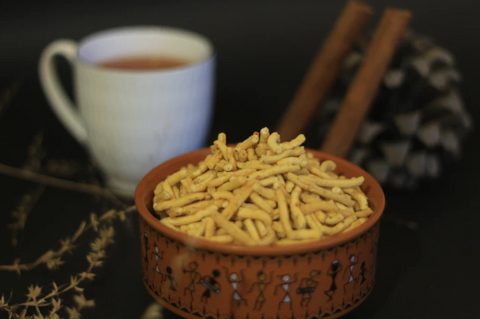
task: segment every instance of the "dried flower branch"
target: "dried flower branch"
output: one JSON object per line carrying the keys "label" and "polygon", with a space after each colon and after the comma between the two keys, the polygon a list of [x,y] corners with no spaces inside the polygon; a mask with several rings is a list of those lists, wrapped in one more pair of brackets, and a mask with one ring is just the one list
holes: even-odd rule
{"label": "dried flower branch", "polygon": [[11,231],[11,243],[14,247],[18,244],[18,240],[17,236],[19,231],[23,230],[27,221],[29,214],[45,191],[45,186],[40,184],[33,192],[29,194],[24,194],[20,202],[16,208],[11,214],[14,221],[7,226]]}
{"label": "dried flower branch", "polygon": [[[11,166],[0,163],[0,174],[2,174],[30,181],[49,186],[95,195],[100,195],[104,197],[108,198],[114,201],[118,204],[123,205],[110,190],[99,186],[69,181],[49,176],[26,170],[19,169]],[[119,195],[120,197],[131,198],[131,196]]]}
{"label": "dried flower branch", "polygon": [[19,82],[18,80],[13,82],[10,86],[3,90],[3,91],[0,95],[0,118],[3,114],[7,109],[10,104],[11,100],[15,97],[21,85],[20,80]]}
{"label": "dried flower branch", "polygon": [[[23,271],[29,271],[42,264],[44,264],[50,269],[58,268],[63,262],[61,258],[66,252],[70,252],[75,248],[74,244],[84,233],[93,228],[98,230],[99,225],[117,219],[121,220],[123,215],[136,210],[135,206],[132,206],[122,211],[109,210],[100,217],[90,217],[90,222],[83,221],[73,236],[60,241],[61,246],[57,251],[50,250],[41,255],[38,259],[31,263],[20,264],[18,259],[14,261],[12,265],[0,265],[0,270],[16,272],[19,274]],[[102,247],[107,243],[99,242],[98,244],[95,240],[93,244],[95,248]],[[105,236],[100,238],[110,238],[103,233],[107,230],[101,230],[100,234]],[[111,230],[113,233],[113,228]]]}
{"label": "dried flower branch", "polygon": [[31,144],[27,147],[28,156],[27,160],[23,168],[23,169],[37,172],[41,167],[41,161],[45,156],[45,152],[43,148],[43,141],[44,133],[43,128],[35,135]]}
{"label": "dried flower branch", "polygon": [[[90,252],[85,256],[88,262],[88,266],[86,270],[70,277],[70,282],[59,287],[54,281],[53,288],[48,294],[42,296],[42,287],[35,285],[28,288],[27,300],[22,303],[11,305],[5,299],[3,295],[0,301],[0,311],[6,311],[11,318],[40,318],[51,319],[60,318],[58,314],[62,307],[62,299],[59,297],[69,291],[75,292],[73,299],[77,307],[66,307],[64,308],[69,318],[80,318],[80,311],[85,308],[94,307],[95,303],[93,300],[87,300],[83,294],[83,288],[79,285],[85,281],[90,281],[95,278],[94,269],[102,266],[106,256],[106,250],[108,246],[113,244],[115,232],[114,227],[104,225],[105,222],[120,219],[119,211],[111,210],[105,213],[101,216],[95,219],[97,222],[98,235],[90,244]],[[65,252],[74,248],[73,243],[84,233],[93,227],[92,222],[88,223],[84,221],[80,225],[78,229],[73,236],[61,241],[61,248],[57,251],[48,251],[31,264],[20,264],[16,261],[14,269],[5,269],[19,272],[31,269],[33,264],[41,264],[59,257]],[[49,313],[44,315],[41,310],[41,307],[46,307],[51,306]],[[33,307],[35,314],[27,317],[28,307]],[[134,211],[136,207],[132,206],[125,210],[124,213],[128,213]],[[23,310],[18,314],[21,309]]]}

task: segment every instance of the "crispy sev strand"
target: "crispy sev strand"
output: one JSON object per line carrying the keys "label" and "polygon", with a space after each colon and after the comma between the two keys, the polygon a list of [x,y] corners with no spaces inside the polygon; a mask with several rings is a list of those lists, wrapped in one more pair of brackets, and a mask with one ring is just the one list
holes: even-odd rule
{"label": "crispy sev strand", "polygon": [[213,170],[223,157],[223,154],[220,152],[222,151],[217,151],[217,153],[216,151],[207,163],[206,162],[208,169]]}
{"label": "crispy sev strand", "polygon": [[160,182],[156,187],[154,191],[154,195],[159,195],[159,194],[164,192],[163,185],[164,182]]}
{"label": "crispy sev strand", "polygon": [[274,243],[275,239],[276,239],[275,232],[271,227],[267,227],[269,228],[266,228],[266,233],[265,237],[260,239],[261,240],[257,242],[257,245],[262,246],[266,246],[271,244]]}
{"label": "crispy sev strand", "polygon": [[293,237],[292,228],[289,217],[287,205],[284,194],[283,193],[278,187],[276,191],[278,205],[279,209],[280,220],[286,233],[288,238],[292,238]]}
{"label": "crispy sev strand", "polygon": [[342,214],[332,213],[334,214],[329,215],[325,220],[324,224],[328,225],[329,226],[333,226],[337,224],[343,220],[344,220],[344,218]]}
{"label": "crispy sev strand", "polygon": [[269,146],[265,143],[259,143],[255,149],[255,152],[258,157],[265,155],[270,151]]}
{"label": "crispy sev strand", "polygon": [[307,204],[313,202],[315,202],[321,200],[320,196],[316,194],[305,194],[303,191],[300,196],[301,200],[305,203]]}
{"label": "crispy sev strand", "polygon": [[356,212],[353,214],[358,218],[362,218],[367,217],[371,215],[372,215],[373,211],[371,208],[367,207],[366,209]]}
{"label": "crispy sev strand", "polygon": [[269,156],[267,155],[260,157],[260,162],[269,164],[276,163],[281,160],[289,157],[292,156],[296,157],[301,155],[305,153],[305,151],[303,147],[298,148],[290,150],[286,150],[278,154]]}
{"label": "crispy sev strand", "polygon": [[[234,152],[236,160],[240,162],[246,162],[248,159],[248,155],[246,150],[242,149],[235,149]],[[237,164],[238,166],[238,163]]]}
{"label": "crispy sev strand", "polygon": [[232,164],[232,170],[237,170],[237,161],[236,161],[234,156],[234,152],[232,148],[228,147],[227,150],[228,162]]}
{"label": "crispy sev strand", "polygon": [[315,166],[311,166],[310,168],[309,166],[309,171],[314,175],[319,177],[320,178],[328,180],[332,180],[333,178],[329,175],[326,173],[322,171],[317,167]]}
{"label": "crispy sev strand", "polygon": [[239,188],[244,185],[247,181],[247,177],[243,176],[235,177],[235,176],[231,178],[230,181],[224,184],[218,188],[218,191],[231,191],[235,189]]}
{"label": "crispy sev strand", "polygon": [[218,228],[215,233],[215,236],[228,235],[228,233],[225,229],[221,228]]}
{"label": "crispy sev strand", "polygon": [[314,213],[315,218],[323,225],[325,223],[327,216],[323,211],[319,210]]}
{"label": "crispy sev strand", "polygon": [[196,201],[203,199],[206,195],[203,193],[194,193],[185,196],[181,198],[162,202],[160,203],[155,203],[153,208],[157,211],[162,211],[173,207],[180,206],[184,206],[193,202]]}
{"label": "crispy sev strand", "polygon": [[187,194],[190,190],[190,187],[194,184],[193,179],[189,176],[187,176],[187,177],[182,180],[181,179],[181,184],[184,185],[187,191]]}
{"label": "crispy sev strand", "polygon": [[283,166],[286,165],[298,165],[303,168],[307,167],[308,163],[308,161],[299,157],[289,157],[282,159],[277,162],[277,165]]}
{"label": "crispy sev strand", "polygon": [[272,200],[276,200],[276,195],[274,190],[267,188],[266,188],[259,184],[256,184],[252,186],[253,190],[255,191],[262,196],[268,199]]}
{"label": "crispy sev strand", "polygon": [[228,163],[228,153],[226,143],[224,143],[219,140],[215,141],[214,140],[214,144],[221,152],[224,160],[225,159]]}
{"label": "crispy sev strand", "polygon": [[299,240],[310,239],[320,239],[321,235],[321,233],[316,229],[304,229],[300,230],[293,230],[292,235],[293,239]]}
{"label": "crispy sev strand", "polygon": [[211,217],[207,217],[206,219],[205,217],[205,237],[207,238],[212,237],[215,235],[215,231],[216,225],[214,221]]}
{"label": "crispy sev strand", "polygon": [[154,196],[154,203],[160,202],[171,199],[171,194],[164,190],[159,194]]}
{"label": "crispy sev strand", "polygon": [[265,225],[261,220],[255,219],[254,222],[260,236],[261,237],[263,238],[264,237],[267,235],[267,230]]}
{"label": "crispy sev strand", "polygon": [[342,231],[342,233],[345,233],[350,231],[358,227],[364,223],[369,219],[367,218],[360,218],[358,219],[352,223],[349,227]]}
{"label": "crispy sev strand", "polygon": [[332,199],[345,205],[349,207],[354,206],[355,202],[343,195],[337,194],[327,189],[320,187],[316,185],[306,178],[302,176],[297,176],[292,173],[288,173],[287,178],[302,188],[311,192],[319,195],[325,198]]}
{"label": "crispy sev strand", "polygon": [[315,215],[311,214],[308,214],[310,215],[306,215],[305,217],[307,225],[312,229],[320,230],[321,229],[321,225],[312,217]]}
{"label": "crispy sev strand", "polygon": [[258,159],[257,154],[256,156],[255,152],[253,148],[249,148],[248,147],[247,152],[248,161],[254,161]]}
{"label": "crispy sev strand", "polygon": [[320,170],[324,172],[331,172],[335,170],[336,169],[336,165],[333,161],[329,160],[327,160],[320,164]]}
{"label": "crispy sev strand", "polygon": [[256,172],[256,170],[252,168],[245,168],[247,169],[242,169],[235,171],[231,172],[227,172],[226,171],[225,176],[231,176],[229,177],[238,176],[247,176],[255,172]]}
{"label": "crispy sev strand", "polygon": [[356,220],[357,220],[357,217],[353,215],[345,219],[344,220],[333,227],[323,226],[322,230],[325,235],[332,236],[337,234],[341,232],[347,228]]}
{"label": "crispy sev strand", "polygon": [[359,192],[355,192],[352,196],[357,202],[358,203],[361,210],[367,210],[365,209],[369,208],[368,206],[368,201],[365,195],[364,195]]}
{"label": "crispy sev strand", "polygon": [[319,240],[317,239],[308,239],[298,240],[285,238],[283,239],[282,239],[275,241],[275,245],[292,245],[296,244],[307,243]]}
{"label": "crispy sev strand", "polygon": [[[228,244],[229,243],[233,243],[233,238],[231,235],[225,234],[223,235],[217,235],[210,237],[206,237],[207,240],[215,242]],[[221,230],[223,230],[222,228]]]}
{"label": "crispy sev strand", "polygon": [[170,184],[166,181],[165,181],[163,185],[165,191],[169,193],[170,199],[176,199],[174,192]]}
{"label": "crispy sev strand", "polygon": [[344,218],[354,215],[354,213],[353,209],[348,208],[348,209],[343,208],[339,208],[339,209],[338,213],[342,215],[343,215]]}
{"label": "crispy sev strand", "polygon": [[252,147],[258,143],[259,141],[259,136],[258,132],[255,132],[255,133],[242,142],[237,144],[235,150],[240,149],[246,150],[251,147]]}
{"label": "crispy sev strand", "polygon": [[206,229],[206,225],[205,220],[203,220],[200,225],[199,227],[195,228],[191,235],[191,236],[198,237],[203,236],[204,234]]}
{"label": "crispy sev strand", "polygon": [[165,219],[161,219],[160,222],[162,222],[162,223],[170,228],[174,229],[175,230],[179,231],[179,229],[167,220],[169,219],[167,218],[163,218]]}
{"label": "crispy sev strand", "polygon": [[207,193],[211,195],[216,192],[216,188],[213,186],[208,186],[207,189]]}
{"label": "crispy sev strand", "polygon": [[172,189],[174,193],[175,197],[176,198],[180,198],[180,192],[178,187],[177,186],[173,186]]}
{"label": "crispy sev strand", "polygon": [[211,195],[215,199],[227,199],[225,200],[231,201],[234,197],[234,196],[231,192],[227,191],[217,191]]}
{"label": "crispy sev strand", "polygon": [[272,222],[272,220],[271,215],[264,211],[265,210],[255,209],[256,210],[246,208],[240,208],[235,216],[240,219],[250,219],[259,220],[263,222],[266,226],[271,226]]}
{"label": "crispy sev strand", "polygon": [[244,225],[242,221],[238,220],[237,219],[234,223],[238,228],[243,229]]}
{"label": "crispy sev strand", "polygon": [[257,205],[249,203],[244,203],[240,206],[243,208],[251,210],[261,210]]}
{"label": "crispy sev strand", "polygon": [[300,170],[300,166],[296,165],[292,165],[290,166],[273,166],[272,168],[261,171],[256,172],[248,176],[251,179],[258,179],[258,180],[266,178],[270,176],[282,174],[290,172],[294,172]]}
{"label": "crispy sev strand", "polygon": [[199,163],[198,169],[189,174],[193,178],[195,178],[199,176],[204,173],[208,169],[207,165],[203,162]]}
{"label": "crispy sev strand", "polygon": [[282,143],[281,145],[283,150],[293,149],[298,147],[303,144],[306,140],[304,134],[299,134],[297,137],[292,140],[291,141]]}
{"label": "crispy sev strand", "polygon": [[241,204],[243,204],[248,197],[249,197],[253,190],[252,187],[253,183],[250,181],[243,185],[242,187],[238,193],[230,202],[228,206],[224,209],[222,213],[224,217],[228,220],[230,220],[236,211],[237,211]]}
{"label": "crispy sev strand", "polygon": [[292,172],[296,175],[309,176],[310,174],[308,170],[309,169],[303,168],[295,172]]}
{"label": "crispy sev strand", "polygon": [[229,221],[224,215],[219,213],[215,211],[211,215],[214,220],[219,227],[223,228],[236,240],[246,245],[251,246],[255,244],[254,240],[245,232],[238,228],[234,223]]}
{"label": "crispy sev strand", "polygon": [[289,193],[291,193],[295,187],[295,184],[293,182],[289,181],[287,181],[285,187],[286,191]]}
{"label": "crispy sev strand", "polygon": [[199,211],[194,214],[188,216],[173,218],[171,217],[167,218],[170,223],[175,226],[179,226],[188,224],[200,221],[201,220],[206,217],[210,216],[213,212],[217,212],[218,208],[214,205],[212,205],[207,208],[207,209]]}
{"label": "crispy sev strand", "polygon": [[297,186],[296,186],[292,192],[291,196],[290,209],[291,214],[295,227],[297,230],[304,229],[306,226],[306,222],[305,217],[300,208],[299,196],[301,192],[301,188]]}
{"label": "crispy sev strand", "polygon": [[319,177],[311,175],[309,176],[305,178],[307,178],[318,186],[323,187],[330,187],[332,188],[336,187],[343,188],[349,188],[358,186],[362,185],[364,181],[364,177],[362,176],[354,178],[341,180],[339,179],[335,180],[329,179],[323,179]]}
{"label": "crispy sev strand", "polygon": [[245,227],[247,232],[253,240],[258,241],[260,240],[260,236],[256,228],[252,219],[245,219],[244,222]]}
{"label": "crispy sev strand", "polygon": [[270,134],[269,129],[266,127],[265,127],[260,130],[260,137],[259,142],[262,143],[267,143],[268,138]]}
{"label": "crispy sev strand", "polygon": [[226,134],[222,132],[223,133],[219,133],[217,137],[217,140],[226,145],[227,141]]}
{"label": "crispy sev strand", "polygon": [[214,171],[208,171],[194,179],[194,183],[197,184],[204,183],[209,181],[215,178],[216,178],[216,172]]}
{"label": "crispy sev strand", "polygon": [[217,163],[214,169],[219,172],[223,171],[227,171],[228,172],[232,170],[233,169],[233,165],[225,160],[223,159]]}
{"label": "crispy sev strand", "polygon": [[278,144],[280,141],[280,137],[278,133],[276,132],[272,132],[267,139],[267,144],[272,152],[278,154],[282,152],[282,147]]}
{"label": "crispy sev strand", "polygon": [[180,184],[179,193],[179,197],[182,197],[188,194],[187,193],[185,186],[182,184]]}
{"label": "crispy sev strand", "polygon": [[188,170],[186,169],[182,169],[177,172],[173,174],[166,178],[166,182],[167,182],[172,186],[176,185],[180,181],[188,176]]}
{"label": "crispy sev strand", "polygon": [[255,192],[252,192],[250,196],[250,198],[252,202],[263,210],[271,214],[272,212],[273,214],[273,208],[268,202]]}
{"label": "crispy sev strand", "polygon": [[249,168],[253,169],[258,170],[268,169],[274,167],[271,165],[262,163],[258,160],[253,160],[255,161],[251,161],[244,163],[237,163],[238,168],[245,169]]}
{"label": "crispy sev strand", "polygon": [[227,175],[224,176],[220,177],[219,177],[215,179],[205,182],[197,184],[193,184],[190,188],[190,192],[199,192],[204,191],[210,186],[218,187],[219,186],[225,183],[230,180],[231,176]]}
{"label": "crispy sev strand", "polygon": [[273,228],[277,235],[277,237],[282,238],[286,237],[286,233],[284,228],[281,222],[275,221],[272,224],[272,230]]}
{"label": "crispy sev strand", "polygon": [[307,215],[315,212],[320,210],[333,211],[337,211],[338,209],[332,200],[328,201],[319,201],[311,202],[307,204],[301,205],[300,208],[303,214]]}
{"label": "crispy sev strand", "polygon": [[273,176],[266,178],[259,181],[258,184],[264,187],[273,185],[276,182],[278,182],[278,178],[276,176]]}

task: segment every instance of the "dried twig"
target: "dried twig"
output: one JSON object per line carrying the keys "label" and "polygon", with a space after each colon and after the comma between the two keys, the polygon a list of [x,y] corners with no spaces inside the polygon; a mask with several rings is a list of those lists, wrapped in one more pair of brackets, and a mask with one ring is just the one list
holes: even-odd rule
{"label": "dried twig", "polygon": [[16,260],[10,265],[0,265],[0,270],[16,272],[20,275],[22,271],[29,271],[42,264],[46,264],[49,269],[57,269],[63,262],[61,259],[62,255],[67,252],[71,252],[75,247],[74,245],[78,238],[87,231],[93,228],[97,232],[102,223],[118,218],[124,222],[126,219],[125,214],[136,210],[136,206],[132,206],[123,211],[110,210],[103,214],[102,216],[98,217],[94,214],[90,215],[90,222],[83,221],[77,230],[74,235],[63,240],[60,240],[61,247],[57,250],[49,250],[36,259],[34,262],[30,263],[20,264],[20,260]]}
{"label": "dried twig", "polygon": [[[22,179],[30,181],[49,186],[85,193],[95,195],[100,195],[119,202],[116,197],[111,190],[99,186],[69,181],[45,175],[33,172],[28,170],[24,170],[0,163],[0,174]],[[120,197],[131,198],[131,196],[119,195]],[[125,204],[120,202],[122,206]]]}
{"label": "dried twig", "polygon": [[[106,255],[105,251],[108,246],[114,243],[113,239],[115,232],[113,226],[102,226],[103,222],[111,221],[117,219],[126,220],[125,214],[134,211],[136,207],[132,206],[123,211],[119,211],[111,210],[98,217],[94,214],[92,214],[88,223],[86,221],[82,222],[76,232],[70,237],[61,241],[62,247],[57,251],[48,251],[31,264],[20,264],[18,260],[12,265],[4,266],[0,266],[0,269],[20,272],[32,269],[37,265],[45,263],[49,268],[58,267],[63,263],[60,258],[65,251],[70,251],[74,248],[73,244],[77,241],[80,236],[90,229],[95,229],[98,233],[97,238],[90,243],[91,250],[86,257],[89,264],[88,268],[84,271],[72,276],[69,283],[59,286],[54,281],[52,290],[42,297],[42,287],[36,286],[30,286],[26,301],[18,304],[10,305],[9,300],[5,300],[5,297],[0,298],[0,311],[6,311],[12,318],[42,318],[49,319],[60,318],[58,313],[62,307],[62,299],[59,297],[69,291],[75,292],[74,299],[76,306],[64,308],[69,318],[80,318],[80,311],[84,308],[93,307],[95,304],[93,300],[87,300],[83,294],[83,289],[79,285],[85,281],[93,280],[95,276],[93,272],[94,268],[101,267],[105,259]],[[34,316],[27,316],[28,307],[33,307],[35,314]],[[49,314],[43,314],[41,310],[44,307],[51,307]],[[20,314],[17,313],[21,310]]]}
{"label": "dried twig", "polygon": [[10,105],[11,100],[15,97],[22,83],[18,80],[13,82],[10,86],[3,90],[3,91],[0,95],[0,118]]}
{"label": "dried twig", "polygon": [[17,236],[19,231],[23,230],[27,221],[29,215],[31,211],[34,207],[44,192],[45,190],[45,186],[40,184],[32,193],[23,195],[21,200],[19,204],[16,209],[12,213],[12,217],[15,221],[7,226],[11,231],[11,243],[13,247],[17,246],[18,240]]}

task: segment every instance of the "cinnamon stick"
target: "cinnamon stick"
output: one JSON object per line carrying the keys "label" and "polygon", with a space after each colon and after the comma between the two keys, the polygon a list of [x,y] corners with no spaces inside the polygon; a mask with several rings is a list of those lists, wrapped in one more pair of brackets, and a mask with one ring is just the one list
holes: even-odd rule
{"label": "cinnamon stick", "polygon": [[309,70],[303,80],[293,100],[287,109],[277,129],[283,140],[290,140],[306,129],[313,115],[327,95],[335,82],[344,60],[373,14],[372,8],[358,0],[350,0],[332,29],[323,46],[319,51]]}
{"label": "cinnamon stick", "polygon": [[341,157],[346,157],[354,141],[356,135],[368,111],[391,60],[394,54],[396,46],[403,35],[411,18],[411,13],[406,10],[401,10],[389,8],[385,11],[368,48],[361,66],[356,75],[340,107],[340,109],[322,146],[322,151]]}

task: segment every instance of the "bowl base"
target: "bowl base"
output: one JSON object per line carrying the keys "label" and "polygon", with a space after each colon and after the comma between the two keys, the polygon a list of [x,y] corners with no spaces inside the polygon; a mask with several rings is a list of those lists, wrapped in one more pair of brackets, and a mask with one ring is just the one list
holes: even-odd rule
{"label": "bowl base", "polygon": [[[337,308],[332,312],[324,312],[321,316],[316,315],[312,315],[308,317],[301,316],[296,319],[306,319],[325,318],[332,319],[339,318],[347,314],[355,309],[359,306],[366,300],[373,290],[374,282],[371,283],[371,284],[360,298],[354,301],[351,305],[347,305],[342,309]],[[149,285],[143,280],[145,286],[147,290],[154,299],[157,302],[170,311],[186,319],[193,319],[206,318],[206,316],[201,315],[196,315],[185,311],[177,307],[162,299],[159,295],[155,294]],[[219,316],[218,318],[214,318],[210,316],[207,318],[216,319],[229,319],[234,318],[239,319],[235,316],[230,316],[230,318],[223,316]],[[280,316],[276,318],[283,318]]]}

